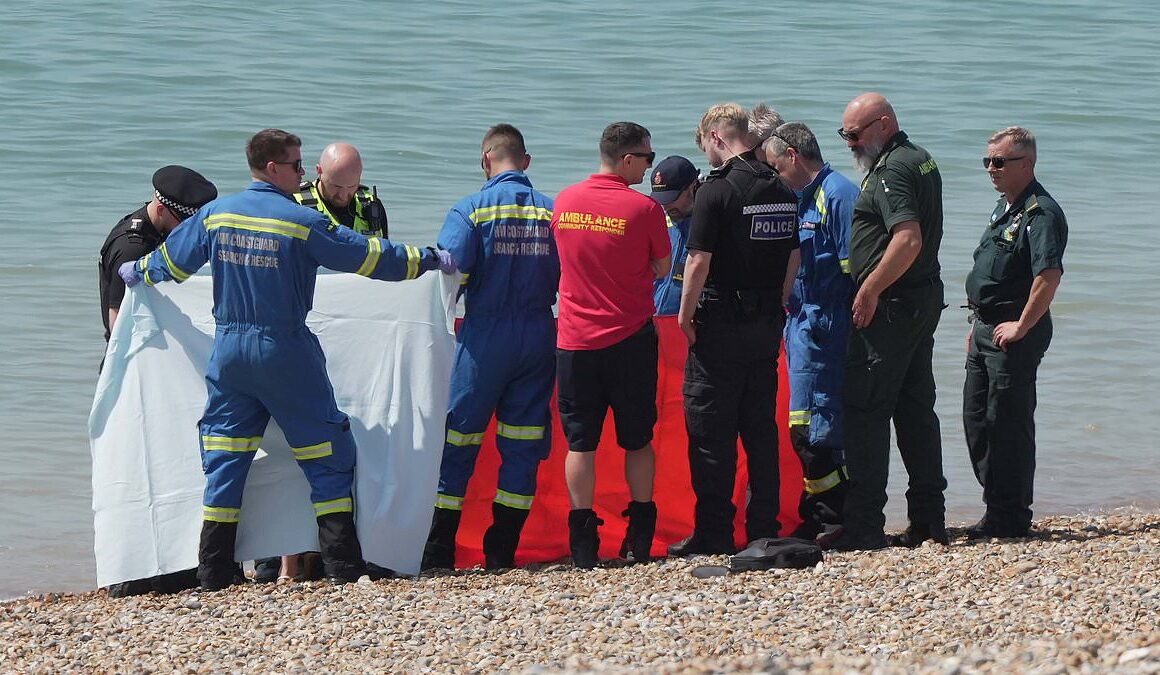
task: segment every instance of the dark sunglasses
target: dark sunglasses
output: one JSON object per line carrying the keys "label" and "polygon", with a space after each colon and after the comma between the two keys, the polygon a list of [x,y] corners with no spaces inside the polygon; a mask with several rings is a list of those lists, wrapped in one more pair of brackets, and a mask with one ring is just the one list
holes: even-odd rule
{"label": "dark sunglasses", "polygon": [[301,159],[299,159],[293,162],[285,161],[274,161],[275,164],[282,165],[292,166],[296,172],[303,172],[304,170],[303,163]]}
{"label": "dark sunglasses", "polygon": [[856,142],[858,141],[861,130],[853,131],[848,131],[843,128],[839,128],[836,133],[844,140],[852,142]]}
{"label": "dark sunglasses", "polygon": [[628,157],[630,155],[636,157],[645,158],[650,166],[656,158],[656,152],[643,153],[639,152],[629,152],[624,154]]}
{"label": "dark sunglasses", "polygon": [[1002,169],[1008,161],[1013,161],[1022,159],[1026,156],[1009,157],[995,156],[993,157],[986,157],[982,158],[984,168],[991,168],[992,166],[997,169]]}

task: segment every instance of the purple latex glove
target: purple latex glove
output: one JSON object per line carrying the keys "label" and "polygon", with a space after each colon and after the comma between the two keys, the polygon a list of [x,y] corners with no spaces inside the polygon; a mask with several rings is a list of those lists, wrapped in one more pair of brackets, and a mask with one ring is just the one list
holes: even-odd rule
{"label": "purple latex glove", "polygon": [[439,260],[438,268],[445,274],[455,274],[457,271],[457,266],[449,251],[442,249],[435,249],[435,252]]}
{"label": "purple latex glove", "polygon": [[124,262],[118,269],[118,274],[128,288],[132,288],[138,284],[143,280],[143,275],[137,270],[137,260]]}

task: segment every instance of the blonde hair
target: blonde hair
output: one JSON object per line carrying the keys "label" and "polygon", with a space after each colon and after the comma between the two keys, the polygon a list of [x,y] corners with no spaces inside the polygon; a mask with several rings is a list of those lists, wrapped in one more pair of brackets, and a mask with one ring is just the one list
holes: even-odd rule
{"label": "blonde hair", "polygon": [[716,130],[730,138],[747,138],[749,131],[749,115],[742,106],[736,103],[725,103],[712,106],[704,113],[696,130],[695,141],[698,147],[702,149],[702,138],[711,130]]}

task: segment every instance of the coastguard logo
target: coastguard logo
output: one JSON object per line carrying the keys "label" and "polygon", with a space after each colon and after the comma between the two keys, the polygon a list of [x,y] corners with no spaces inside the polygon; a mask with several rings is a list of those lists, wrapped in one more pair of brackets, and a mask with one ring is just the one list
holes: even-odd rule
{"label": "coastguard logo", "polygon": [[652,182],[654,187],[663,189],[665,187],[663,175],[660,171],[654,171],[652,178]]}

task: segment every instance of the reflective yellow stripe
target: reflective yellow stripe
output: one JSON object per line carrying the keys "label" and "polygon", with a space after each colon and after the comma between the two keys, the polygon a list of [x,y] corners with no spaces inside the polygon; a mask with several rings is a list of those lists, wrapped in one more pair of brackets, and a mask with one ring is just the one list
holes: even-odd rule
{"label": "reflective yellow stripe", "polygon": [[375,236],[368,238],[368,253],[361,267],[357,270],[357,274],[369,277],[376,267],[381,256],[382,249],[381,240]]}
{"label": "reflective yellow stripe", "polygon": [[790,426],[798,426],[803,425],[807,426],[810,424],[811,414],[809,410],[791,410],[788,417]]}
{"label": "reflective yellow stripe", "polygon": [[292,237],[297,239],[306,240],[310,232],[309,227],[296,223],[276,219],[245,216],[237,214],[224,213],[211,215],[205,219],[205,226],[207,231],[223,228],[237,229],[248,231],[268,233]]}
{"label": "reflective yellow stripe", "polygon": [[467,285],[470,275],[469,273],[463,273],[461,277],[460,285]]}
{"label": "reflective yellow stripe", "polygon": [[533,502],[533,496],[527,495],[521,495],[501,490],[497,490],[494,502],[512,508],[524,510],[530,510]]}
{"label": "reflective yellow stripe", "polygon": [[149,276],[148,265],[149,260],[153,253],[154,252],[149,252],[140,260],[140,269],[143,276],[143,280],[147,286],[154,286],[155,284]]}
{"label": "reflective yellow stripe", "polygon": [[174,280],[179,283],[189,278],[190,274],[182,270],[172,262],[167,251],[167,244],[163,243],[159,249],[163,256],[167,266]]}
{"label": "reflective yellow stripe", "polygon": [[816,192],[815,206],[819,212],[820,216],[819,220],[819,224],[825,223],[827,213],[826,198],[825,191],[820,185]]}
{"label": "reflective yellow stripe", "polygon": [[823,493],[835,487],[841,483],[844,473],[840,468],[823,477],[818,479],[803,479],[805,491],[812,495]]}
{"label": "reflective yellow stripe", "polygon": [[493,220],[509,218],[515,218],[529,220],[536,220],[551,221],[552,215],[551,210],[532,205],[526,206],[515,204],[506,204],[476,209],[470,214],[469,218],[475,225]]}
{"label": "reflective yellow stripe", "polygon": [[201,437],[203,449],[207,451],[250,452],[256,452],[263,437],[225,437],[204,435]]}
{"label": "reflective yellow stripe", "polygon": [[518,440],[536,440],[544,438],[545,426],[521,426],[509,425],[502,422],[497,422],[497,435],[508,438]]}
{"label": "reflective yellow stripe", "polygon": [[850,264],[848,259],[840,259],[839,263],[842,273],[846,274],[850,274]]}
{"label": "reflective yellow stripe", "polygon": [[419,273],[420,252],[417,247],[410,245],[405,245],[405,247],[408,259],[407,264],[407,274],[406,279],[413,279],[417,277]]}
{"label": "reflective yellow stripe", "polygon": [[464,501],[464,497],[457,497],[440,493],[437,496],[436,507],[449,510],[462,511]]}
{"label": "reflective yellow stripe", "polygon": [[240,508],[203,506],[203,520],[208,521],[224,523],[238,523],[240,519]]}
{"label": "reflective yellow stripe", "polygon": [[333,454],[331,441],[326,441],[314,445],[302,447],[292,447],[292,449],[295,459],[300,461],[316,459],[329,456]]}
{"label": "reflective yellow stripe", "polygon": [[333,500],[315,503],[313,505],[316,517],[334,513],[347,512],[353,512],[353,503],[352,498],[348,497]]}
{"label": "reflective yellow stripe", "polygon": [[482,432],[466,434],[458,432],[448,428],[446,442],[451,445],[458,446],[482,445],[484,433]]}

